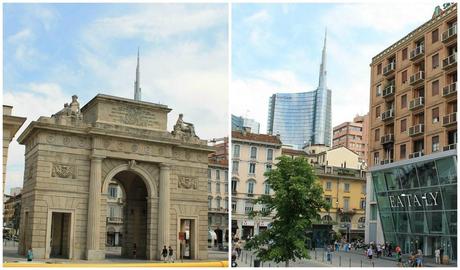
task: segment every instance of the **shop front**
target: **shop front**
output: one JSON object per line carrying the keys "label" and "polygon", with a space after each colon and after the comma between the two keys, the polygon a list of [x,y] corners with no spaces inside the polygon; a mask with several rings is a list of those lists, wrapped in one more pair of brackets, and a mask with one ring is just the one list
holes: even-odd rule
{"label": "shop front", "polygon": [[418,158],[400,161],[382,166],[375,167],[371,169],[374,190],[380,216],[385,242],[400,246],[404,254],[415,252],[420,249],[426,257],[433,256],[437,247],[450,260],[457,260],[457,161],[456,150],[424,156]]}

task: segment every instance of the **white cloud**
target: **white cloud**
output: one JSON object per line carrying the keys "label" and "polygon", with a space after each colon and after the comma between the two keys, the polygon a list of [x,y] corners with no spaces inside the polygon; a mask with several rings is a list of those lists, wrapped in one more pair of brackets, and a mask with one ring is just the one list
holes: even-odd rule
{"label": "white cloud", "polygon": [[15,44],[30,40],[31,38],[32,40],[33,36],[32,32],[29,28],[25,28],[15,34],[12,35],[7,38],[8,42]]}
{"label": "white cloud", "polygon": [[244,21],[245,23],[250,25],[262,23],[265,23],[271,20],[271,18],[267,11],[268,10],[261,10],[245,18]]}

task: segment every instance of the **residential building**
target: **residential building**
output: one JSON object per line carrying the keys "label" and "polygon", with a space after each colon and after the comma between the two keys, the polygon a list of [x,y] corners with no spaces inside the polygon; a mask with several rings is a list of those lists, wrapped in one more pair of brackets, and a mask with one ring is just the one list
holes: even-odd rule
{"label": "residential building", "polygon": [[27,119],[23,117],[13,116],[12,111],[13,107],[8,105],[3,105],[3,191],[5,191],[6,175],[6,170],[8,157],[8,153],[9,145],[12,140],[17,132],[26,120]]}
{"label": "residential building", "polygon": [[4,201],[3,222],[3,228],[8,228],[9,234],[14,235],[18,235],[19,226],[20,218],[21,204],[21,200],[22,194],[18,194],[13,196],[8,196],[8,199]]}
{"label": "residential building", "polygon": [[231,183],[232,199],[232,235],[240,239],[246,239],[251,236],[256,235],[262,230],[266,230],[272,220],[272,216],[266,217],[249,218],[249,212],[262,210],[263,205],[254,205],[253,200],[264,194],[269,196],[273,192],[266,181],[265,172],[273,169],[276,163],[276,158],[281,156],[281,149],[282,143],[279,137],[271,135],[250,133],[245,131],[232,131],[232,179]]}
{"label": "residential building", "polygon": [[[360,169],[327,165],[330,160],[341,159],[335,156],[343,154],[341,152],[333,151],[325,155],[320,156],[326,160],[320,164],[316,162],[311,162],[319,182],[323,188],[323,194],[325,199],[330,203],[331,207],[329,211],[323,210],[320,214],[322,219],[314,222],[312,238],[316,247],[324,246],[328,241],[331,229],[340,233],[345,238],[351,241],[359,239],[364,239],[366,196],[366,186],[365,171]],[[303,151],[297,151],[290,149],[283,149],[281,154],[293,157],[301,156],[305,157]],[[351,151],[343,147],[347,151]],[[356,159],[358,155],[355,153]]]}
{"label": "residential building", "polygon": [[356,153],[365,161],[367,161],[367,154],[368,140],[367,136],[368,118],[367,114],[363,116],[357,115],[353,120],[353,122],[345,122],[333,128],[333,148],[343,146],[351,150]]}
{"label": "residential building", "polygon": [[124,224],[125,210],[125,195],[123,191],[122,186],[116,180],[111,180],[108,187],[107,202],[106,232],[107,234],[106,246],[122,246],[122,241]]}
{"label": "residential building", "polygon": [[228,209],[229,205],[229,200],[228,155],[228,137],[219,139],[220,142],[214,145],[216,152],[209,155],[208,160],[208,222],[208,230],[214,241],[208,242],[208,245],[222,249],[228,247],[229,231],[228,232],[229,213]]}
{"label": "residential building", "polygon": [[22,192],[22,188],[20,187],[15,187],[10,189],[10,194],[8,195],[15,196],[21,193]]}
{"label": "residential building", "polygon": [[327,146],[331,146],[331,90],[327,88],[326,53],[326,37],[325,37],[322,55],[322,62],[320,66],[319,84],[317,89],[313,91],[300,93],[277,93],[272,95],[269,99],[268,117],[267,126],[267,133],[274,135],[279,134],[283,143],[287,145],[291,145],[296,149],[302,149],[305,145],[314,144],[322,144]]}
{"label": "residential building", "polygon": [[[404,254],[420,248],[426,256],[434,256],[434,252],[437,247],[443,247],[445,255],[454,260],[457,258],[457,198],[456,144],[457,139],[457,4],[444,4],[444,11],[438,7],[431,19],[372,58],[371,65],[371,87],[369,119],[370,123],[369,144],[369,166],[368,185],[373,187],[374,195],[368,197],[369,209],[379,209],[379,215],[383,232],[379,231],[376,223],[369,223],[366,241],[371,241],[383,238],[385,242],[392,242],[401,246]],[[374,213],[367,213],[372,216],[376,218]]]}
{"label": "residential building", "polygon": [[253,119],[247,118],[241,116],[237,116],[232,114],[231,116],[232,130],[239,131],[243,130],[245,128],[250,128],[250,132],[258,134],[260,131],[260,123]]}

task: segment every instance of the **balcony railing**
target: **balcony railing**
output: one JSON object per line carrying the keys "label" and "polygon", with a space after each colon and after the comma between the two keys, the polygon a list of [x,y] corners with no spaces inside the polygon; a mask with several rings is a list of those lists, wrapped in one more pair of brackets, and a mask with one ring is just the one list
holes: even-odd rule
{"label": "balcony railing", "polygon": [[409,159],[420,157],[424,155],[424,150],[422,150],[417,152],[411,153],[409,155]]}
{"label": "balcony railing", "polygon": [[413,85],[420,82],[424,80],[424,72],[422,71],[420,71],[410,76],[409,84]]}
{"label": "balcony railing", "polygon": [[382,93],[382,97],[388,97],[394,95],[395,91],[395,86],[394,84],[390,84],[384,88]]}
{"label": "balcony railing", "polygon": [[224,213],[228,212],[228,209],[223,207],[219,207],[221,208],[208,208],[208,212],[219,213]]}
{"label": "balcony railing", "polygon": [[452,125],[457,123],[457,112],[456,112],[449,114],[443,117],[443,126],[447,126]]}
{"label": "balcony railing", "polygon": [[393,162],[393,159],[385,159],[380,161],[380,165],[383,165],[388,164]]}
{"label": "balcony railing", "polygon": [[442,42],[447,42],[453,39],[457,34],[457,26],[456,24],[452,26],[448,29],[448,30],[442,33]]}
{"label": "balcony railing", "polygon": [[392,134],[387,134],[381,137],[381,144],[385,144],[394,142],[394,135]]}
{"label": "balcony railing", "polygon": [[107,223],[115,223],[119,224],[123,223],[123,218],[121,217],[107,217]]}
{"label": "balcony railing", "polygon": [[453,150],[456,149],[456,143],[452,143],[454,144],[450,144],[448,145],[443,147],[443,151]]}
{"label": "balcony railing", "polygon": [[456,55],[458,54],[454,53],[452,54],[443,60],[443,63],[442,68],[444,69],[448,69],[452,67],[456,67],[457,63],[457,59]]}
{"label": "balcony railing", "polygon": [[415,125],[409,128],[409,136],[416,136],[424,133],[424,124],[418,124],[416,125]]}
{"label": "balcony railing", "polygon": [[442,96],[445,97],[450,96],[452,94],[456,93],[457,91],[456,87],[457,83],[458,82],[453,82],[455,83],[452,83],[448,85],[443,88],[443,92]]}
{"label": "balcony railing", "polygon": [[410,101],[409,108],[411,110],[423,107],[424,105],[424,97],[420,97],[416,98]]}
{"label": "balcony railing", "polygon": [[394,111],[395,110],[392,109],[388,110],[382,113],[381,115],[381,119],[384,121],[390,119],[394,117]]}
{"label": "balcony railing", "polygon": [[392,62],[391,62],[383,68],[383,75],[385,76],[391,73],[395,70],[396,64],[394,61]]}
{"label": "balcony railing", "polygon": [[417,59],[424,54],[424,47],[423,45],[419,45],[419,46],[415,48],[415,49],[410,52],[410,60],[413,61]]}

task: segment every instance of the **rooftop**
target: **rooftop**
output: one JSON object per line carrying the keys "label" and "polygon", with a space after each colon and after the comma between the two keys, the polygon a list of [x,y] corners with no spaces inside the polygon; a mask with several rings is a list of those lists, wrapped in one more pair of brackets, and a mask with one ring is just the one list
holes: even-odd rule
{"label": "rooftop", "polygon": [[242,131],[232,131],[232,139],[238,139],[250,141],[259,142],[263,142],[273,144],[277,144],[281,145],[282,143],[279,137],[277,136],[264,134],[260,134],[250,133]]}

